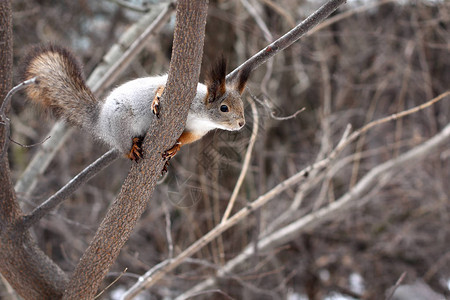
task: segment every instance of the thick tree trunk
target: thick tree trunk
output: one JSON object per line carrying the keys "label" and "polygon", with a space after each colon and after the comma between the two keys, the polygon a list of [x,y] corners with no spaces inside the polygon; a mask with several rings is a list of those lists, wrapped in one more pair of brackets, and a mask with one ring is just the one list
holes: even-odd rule
{"label": "thick tree trunk", "polygon": [[[67,280],[65,275],[35,244],[28,232],[24,233],[17,232],[17,224],[21,221],[22,213],[17,202],[10,175],[7,152],[0,161],[0,272],[17,292],[25,299],[47,299],[60,297],[62,293]],[[1,0],[0,5],[0,105],[12,86],[12,17],[10,1]],[[0,149],[2,149],[6,138],[5,127],[0,125]]]}

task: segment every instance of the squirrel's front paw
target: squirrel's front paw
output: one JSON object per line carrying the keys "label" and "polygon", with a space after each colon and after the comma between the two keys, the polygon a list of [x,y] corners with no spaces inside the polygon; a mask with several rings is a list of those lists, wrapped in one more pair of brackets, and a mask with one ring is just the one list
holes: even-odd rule
{"label": "squirrel's front paw", "polygon": [[132,140],[133,143],[130,152],[125,156],[128,158],[133,161],[137,162],[138,160],[143,158],[142,148],[141,148],[143,140],[143,137],[134,137]]}
{"label": "squirrel's front paw", "polygon": [[164,151],[162,154],[162,156],[164,160],[168,160],[173,157],[174,157],[176,153],[180,150],[181,146],[181,144],[180,142],[176,142],[174,146],[168,150]]}
{"label": "squirrel's front paw", "polygon": [[164,88],[165,87],[161,86],[157,88],[156,93],[151,105],[151,109],[154,115],[155,114],[159,119],[160,109],[160,98],[163,92]]}

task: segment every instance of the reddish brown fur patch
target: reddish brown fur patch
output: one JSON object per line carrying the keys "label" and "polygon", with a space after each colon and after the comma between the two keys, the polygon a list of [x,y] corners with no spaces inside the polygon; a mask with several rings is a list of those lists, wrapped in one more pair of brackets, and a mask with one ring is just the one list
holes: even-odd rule
{"label": "reddish brown fur patch", "polygon": [[202,137],[202,136],[196,134],[192,132],[187,131],[185,130],[179,138],[178,140],[182,145],[189,144],[196,141]]}
{"label": "reddish brown fur patch", "polygon": [[203,137],[192,132],[187,131],[183,131],[182,135],[179,137],[177,141],[173,147],[165,151],[162,155],[164,159],[169,159],[176,155],[176,154],[180,149],[183,145],[191,143],[196,141]]}

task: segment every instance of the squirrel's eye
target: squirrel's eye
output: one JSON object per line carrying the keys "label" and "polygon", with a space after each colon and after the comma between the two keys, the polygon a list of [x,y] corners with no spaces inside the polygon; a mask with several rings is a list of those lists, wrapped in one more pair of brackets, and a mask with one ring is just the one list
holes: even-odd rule
{"label": "squirrel's eye", "polygon": [[220,108],[221,111],[224,112],[228,112],[229,110],[227,105],[221,105]]}

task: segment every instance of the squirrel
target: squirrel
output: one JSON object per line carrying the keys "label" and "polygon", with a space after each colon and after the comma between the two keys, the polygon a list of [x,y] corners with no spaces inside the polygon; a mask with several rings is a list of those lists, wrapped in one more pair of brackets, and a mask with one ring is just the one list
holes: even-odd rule
{"label": "squirrel", "polygon": [[[87,86],[84,79],[81,65],[78,60],[68,49],[54,45],[33,47],[25,60],[24,80],[36,77],[36,83],[26,87],[26,95],[31,101],[52,112],[55,116],[65,120],[70,124],[89,132],[97,138],[121,152],[128,158],[136,162],[143,157],[141,146],[144,137],[154,118],[159,118],[160,98],[167,80],[167,75],[140,78],[129,81],[113,89],[104,100],[97,99]],[[251,68],[243,68],[239,73],[236,79],[230,82],[226,81],[226,60],[222,57],[210,70],[206,78],[205,84],[198,83],[196,94],[189,109],[185,129],[173,147],[162,153],[162,157],[166,162],[176,154],[181,146],[197,141],[210,131],[214,129],[222,129],[230,131],[240,130],[245,124],[243,103],[241,97],[251,72]]]}

